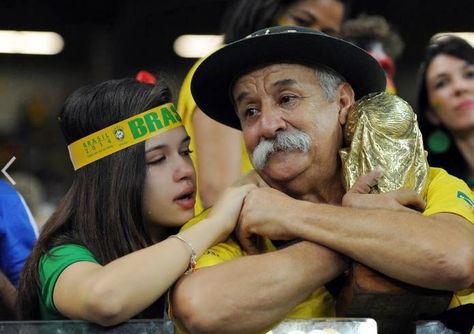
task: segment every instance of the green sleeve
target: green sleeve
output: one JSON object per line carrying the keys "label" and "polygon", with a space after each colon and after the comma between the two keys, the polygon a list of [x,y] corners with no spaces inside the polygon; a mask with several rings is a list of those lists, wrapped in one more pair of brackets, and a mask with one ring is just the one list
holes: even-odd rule
{"label": "green sleeve", "polygon": [[69,266],[74,263],[84,261],[88,262],[99,263],[95,257],[88,249],[83,246],[75,244],[66,244],[61,246],[53,247],[47,255],[42,256],[39,262],[39,277],[41,285],[40,296],[40,303],[45,309],[45,317],[48,317],[48,313],[57,314],[58,312],[54,306],[53,293],[56,282],[61,273]]}

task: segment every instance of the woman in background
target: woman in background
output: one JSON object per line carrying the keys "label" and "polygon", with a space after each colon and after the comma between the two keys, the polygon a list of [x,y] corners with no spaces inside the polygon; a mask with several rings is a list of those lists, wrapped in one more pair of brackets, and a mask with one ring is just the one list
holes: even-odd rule
{"label": "woman in background", "polygon": [[430,165],[446,169],[449,173],[466,181],[470,187],[474,190],[474,48],[463,39],[455,36],[445,35],[433,41],[427,48],[424,61],[421,67],[420,76],[420,87],[418,103],[419,122],[424,138],[425,146],[429,153],[428,158]]}

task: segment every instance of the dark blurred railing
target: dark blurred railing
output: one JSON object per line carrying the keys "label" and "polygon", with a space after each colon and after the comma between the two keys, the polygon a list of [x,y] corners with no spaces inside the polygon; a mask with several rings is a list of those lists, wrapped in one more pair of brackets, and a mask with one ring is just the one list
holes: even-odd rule
{"label": "dark blurred railing", "polygon": [[[175,330],[172,322],[158,319],[152,319],[148,320],[131,320],[117,326],[111,327],[103,327],[84,321],[8,321],[0,322],[0,334],[87,334],[111,333],[116,334],[174,334]],[[377,324],[374,319],[354,318],[325,318],[327,319],[299,320],[284,321],[267,333],[269,334],[362,334],[377,334]],[[423,321],[414,323],[413,330],[413,334],[456,334],[456,332],[446,329],[442,323],[437,321]]]}

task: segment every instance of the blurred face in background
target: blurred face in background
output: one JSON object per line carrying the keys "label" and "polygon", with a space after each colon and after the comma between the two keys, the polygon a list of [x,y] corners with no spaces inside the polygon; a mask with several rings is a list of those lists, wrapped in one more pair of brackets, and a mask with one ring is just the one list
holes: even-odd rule
{"label": "blurred face in background", "polygon": [[433,58],[426,71],[426,83],[429,101],[431,108],[430,118],[435,125],[440,123],[453,132],[457,132],[474,131],[474,64],[470,64],[465,60],[445,54],[440,54]]}
{"label": "blurred face in background", "polygon": [[344,6],[339,0],[302,0],[296,2],[288,7],[277,20],[278,25],[290,25],[306,27],[321,31],[330,35],[337,35],[340,31],[341,26],[344,14]]}
{"label": "blurred face in background", "polygon": [[396,94],[396,89],[394,81],[394,78],[396,70],[395,65],[393,59],[389,56],[384,48],[383,44],[379,41],[373,41],[364,48],[371,56],[375,58],[386,74],[387,82],[386,92],[393,94]]}

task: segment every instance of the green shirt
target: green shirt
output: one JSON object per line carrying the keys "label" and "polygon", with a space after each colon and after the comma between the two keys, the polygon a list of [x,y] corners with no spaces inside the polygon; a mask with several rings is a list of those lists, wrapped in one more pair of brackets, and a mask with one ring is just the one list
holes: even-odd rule
{"label": "green shirt", "polygon": [[40,292],[39,290],[41,319],[44,320],[57,320],[68,319],[58,312],[54,304],[53,297],[54,288],[58,278],[65,269],[72,264],[83,261],[89,262],[98,263],[94,255],[85,247],[77,244],[64,244],[50,249],[49,254],[42,256],[39,262],[39,276],[41,287]]}

